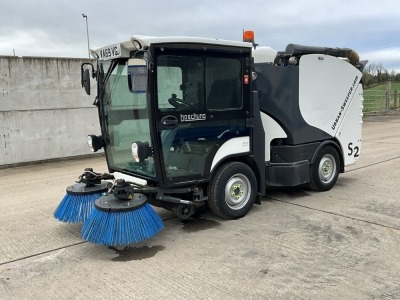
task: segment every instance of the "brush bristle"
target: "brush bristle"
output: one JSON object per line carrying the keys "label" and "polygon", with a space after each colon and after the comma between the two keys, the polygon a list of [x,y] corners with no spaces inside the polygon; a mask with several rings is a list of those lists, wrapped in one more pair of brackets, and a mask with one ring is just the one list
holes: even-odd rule
{"label": "brush bristle", "polygon": [[62,200],[58,206],[54,213],[54,217],[60,221],[68,223],[73,223],[84,222],[88,217],[92,211],[94,207],[94,202],[103,195],[98,193],[87,195],[71,195],[67,193]]}
{"label": "brush bristle", "polygon": [[107,212],[99,210],[95,207],[89,217],[84,224],[82,230],[82,237],[87,241],[97,244],[103,244],[109,246],[122,246],[137,243],[150,238],[154,236],[164,228],[163,222],[150,205],[147,202],[146,204],[133,210],[118,212]]}

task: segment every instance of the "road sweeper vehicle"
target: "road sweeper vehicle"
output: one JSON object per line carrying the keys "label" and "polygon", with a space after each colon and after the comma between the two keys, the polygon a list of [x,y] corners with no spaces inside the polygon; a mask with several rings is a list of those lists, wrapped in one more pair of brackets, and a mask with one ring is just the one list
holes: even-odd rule
{"label": "road sweeper vehicle", "polygon": [[[361,81],[364,62],[360,62],[357,53],[347,48],[313,47],[289,44],[284,51],[277,52],[269,47],[258,47],[251,32],[245,32],[244,42],[184,37],[156,37],[134,36],[127,41],[108,46],[92,51],[96,64],[89,63],[82,64],[82,85],[90,95],[91,78],[97,79],[97,95],[94,103],[98,108],[101,134],[88,135],[88,143],[94,152],[104,148],[109,173],[103,175],[87,168],[76,184],[67,188],[67,195],[59,206],[70,215],[76,215],[75,209],[85,216],[79,220],[85,222],[82,231],[84,239],[100,244],[113,245],[129,244],[154,236],[162,227],[162,223],[149,204],[174,211],[180,218],[189,218],[199,208],[207,205],[216,216],[228,219],[243,217],[265,195],[267,187],[308,185],[316,191],[327,191],[334,186],[340,173],[345,171],[346,166],[356,163],[361,153],[361,138],[363,93]],[[55,215],[60,220],[70,222],[72,217],[56,211]],[[89,202],[95,208],[82,208],[82,202]]]}

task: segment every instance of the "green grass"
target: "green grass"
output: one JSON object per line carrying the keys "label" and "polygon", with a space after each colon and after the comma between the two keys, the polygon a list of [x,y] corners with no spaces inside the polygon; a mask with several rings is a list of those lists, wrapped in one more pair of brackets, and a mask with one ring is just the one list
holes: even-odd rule
{"label": "green grass", "polygon": [[[364,110],[363,108],[364,113],[373,113],[373,112],[377,113],[386,111],[386,86],[387,85],[383,84],[370,89],[364,90],[364,104],[363,102]],[[392,84],[390,102],[390,109],[398,109],[400,102],[400,83]],[[398,92],[397,101],[394,100],[394,91],[397,89]]]}
{"label": "green grass", "polygon": [[[386,83],[385,83],[372,87],[373,88],[369,88],[366,90],[371,90],[386,91]],[[400,82],[392,82],[391,85],[391,93],[393,93],[396,89],[399,94],[400,92]]]}
{"label": "green grass", "polygon": [[[381,113],[386,111],[386,83],[384,83],[364,90],[364,104],[363,102],[364,107],[363,112],[367,114],[370,113]],[[391,90],[390,109],[394,109],[398,108],[400,100],[400,82],[391,82]],[[397,90],[397,103],[396,101],[397,106],[395,108],[394,95],[394,91]]]}

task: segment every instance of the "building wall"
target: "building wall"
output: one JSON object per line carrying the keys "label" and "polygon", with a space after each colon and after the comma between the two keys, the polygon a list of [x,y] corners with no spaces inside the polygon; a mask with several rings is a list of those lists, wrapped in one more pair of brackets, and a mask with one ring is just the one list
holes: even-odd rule
{"label": "building wall", "polygon": [[86,135],[91,134],[100,134],[100,131],[96,107],[92,105],[96,92],[96,81],[92,79],[92,95],[88,96],[81,86],[80,73],[81,62],[87,62],[87,59],[27,57],[10,57],[0,56],[0,166],[90,154],[92,154],[86,143]]}

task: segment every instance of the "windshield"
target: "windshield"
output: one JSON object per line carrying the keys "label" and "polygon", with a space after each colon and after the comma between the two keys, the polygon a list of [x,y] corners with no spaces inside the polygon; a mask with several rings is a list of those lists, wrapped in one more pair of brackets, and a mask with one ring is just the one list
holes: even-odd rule
{"label": "windshield", "polygon": [[[147,109],[147,93],[131,93],[128,88],[127,67],[127,60],[121,60],[108,65],[101,63],[99,70],[104,73],[99,76],[99,93],[102,117],[103,137],[106,145],[105,151],[110,169],[116,170],[125,171],[146,177],[154,178],[155,174],[154,161],[153,157],[149,157],[142,162],[134,162],[131,147],[132,143],[137,141],[146,142],[152,147],[152,142],[150,134],[148,110]],[[111,72],[108,76],[104,75],[109,68]],[[105,82],[102,81],[105,76]]]}
{"label": "windshield", "polygon": [[112,62],[111,60],[106,60],[108,61],[99,61],[99,65],[100,65],[102,70],[100,71],[104,74],[103,75],[108,73],[109,70],[111,66]]}

